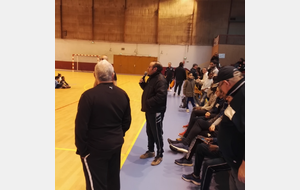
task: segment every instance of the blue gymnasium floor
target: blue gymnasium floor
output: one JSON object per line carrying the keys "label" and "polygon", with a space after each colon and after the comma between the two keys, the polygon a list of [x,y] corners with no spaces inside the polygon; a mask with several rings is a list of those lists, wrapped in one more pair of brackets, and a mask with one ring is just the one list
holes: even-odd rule
{"label": "blue gymnasium floor", "polygon": [[[150,166],[153,158],[143,159],[138,158],[147,151],[147,141],[146,128],[145,124],[139,135],[120,172],[121,190],[193,190],[200,189],[200,186],[195,185],[191,182],[187,182],[181,179],[181,174],[189,174],[193,172],[193,167],[175,165],[174,160],[183,157],[184,153],[177,153],[170,150],[167,138],[174,140],[178,137],[178,133],[185,131],[182,126],[187,124],[191,113],[187,113],[184,109],[179,108],[181,101],[181,96],[173,96],[173,89],[172,92],[168,92],[167,108],[163,122],[164,154],[163,160],[158,166]],[[228,190],[228,175],[224,172],[219,172],[217,176],[213,178],[210,186],[210,190]],[[193,105],[189,104],[190,111]]]}

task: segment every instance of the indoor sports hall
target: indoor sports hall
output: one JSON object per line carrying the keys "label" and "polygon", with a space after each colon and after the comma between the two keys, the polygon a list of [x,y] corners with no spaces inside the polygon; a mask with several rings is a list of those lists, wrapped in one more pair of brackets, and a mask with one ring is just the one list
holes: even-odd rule
{"label": "indoor sports hall", "polygon": [[[150,190],[155,189],[159,190],[170,189],[199,189],[199,186],[181,179],[181,175],[192,173],[194,167],[176,165],[173,161],[182,157],[184,153],[177,153],[170,150],[167,138],[176,139],[179,133],[185,130],[181,127],[187,124],[190,114],[179,108],[182,96],[173,96],[174,89],[168,93],[167,102],[167,108],[164,119],[163,125],[164,151],[165,151],[162,163],[156,166],[151,166],[152,159],[141,159],[138,157],[147,150],[147,138],[145,130],[145,113],[140,111],[142,90],[138,83],[139,79],[143,76],[133,75],[118,74],[117,85],[128,93],[130,99],[132,119],[131,127],[126,133],[121,155],[121,168],[120,177],[122,190]],[[75,154],[76,149],[74,141],[74,123],[77,110],[78,101],[82,93],[93,86],[94,78],[92,72],[86,72],[66,70],[55,70],[55,77],[59,72],[65,77],[71,88],[67,89],[55,89],[55,190],[76,190],[85,189],[85,181],[81,162],[79,156]],[[210,189],[228,189],[228,174],[221,172],[212,181]]]}
{"label": "indoor sports hall", "polygon": [[[109,62],[113,64],[114,69],[117,74],[117,86],[126,91],[130,99],[132,121],[130,128],[126,133],[121,153],[121,164],[120,177],[122,190],[168,190],[199,189],[199,186],[181,179],[182,174],[189,174],[193,172],[193,167],[175,165],[174,161],[184,155],[170,150],[167,138],[174,139],[178,138],[178,134],[185,130],[182,126],[188,123],[191,112],[189,113],[179,107],[182,101],[183,93],[174,96],[174,88],[168,92],[167,103],[167,108],[163,122],[164,153],[163,160],[158,166],[151,166],[152,159],[141,160],[139,156],[147,151],[147,137],[145,129],[145,113],[141,111],[141,99],[143,91],[139,85],[139,81],[148,67],[151,61],[158,61],[163,67],[163,73],[170,63],[174,69],[182,62],[186,71],[190,70],[196,64],[200,68],[209,68],[213,56],[217,55],[219,59],[219,66],[235,65],[241,58],[245,59],[245,0],[126,0],[122,1],[118,0],[55,0],[55,41],[55,77],[60,73],[71,88],[55,89],[55,190],[85,190],[85,178],[80,158],[76,153],[74,129],[78,103],[82,93],[93,87],[95,80],[93,74],[94,67],[103,54],[107,56]],[[228,190],[228,171],[221,171],[211,180],[210,190]]]}

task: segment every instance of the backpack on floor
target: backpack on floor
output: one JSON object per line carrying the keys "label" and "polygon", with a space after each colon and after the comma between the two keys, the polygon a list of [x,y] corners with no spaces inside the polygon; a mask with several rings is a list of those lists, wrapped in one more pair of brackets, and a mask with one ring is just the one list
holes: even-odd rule
{"label": "backpack on floor", "polygon": [[186,108],[187,102],[187,98],[184,96],[181,101],[181,103],[179,107],[180,108]]}

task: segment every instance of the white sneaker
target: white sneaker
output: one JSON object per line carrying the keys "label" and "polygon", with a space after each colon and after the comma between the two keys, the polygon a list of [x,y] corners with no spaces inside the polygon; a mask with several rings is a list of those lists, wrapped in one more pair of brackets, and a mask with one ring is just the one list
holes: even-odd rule
{"label": "white sneaker", "polygon": [[189,113],[189,109],[186,109],[186,112]]}

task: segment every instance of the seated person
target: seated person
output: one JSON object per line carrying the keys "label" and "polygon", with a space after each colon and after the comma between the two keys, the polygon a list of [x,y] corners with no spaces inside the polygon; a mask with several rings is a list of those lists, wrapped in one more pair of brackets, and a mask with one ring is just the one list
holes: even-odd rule
{"label": "seated person", "polygon": [[62,81],[61,79],[61,83],[63,86],[63,88],[71,88],[67,82],[66,81],[64,76],[61,77]]}
{"label": "seated person", "polygon": [[209,72],[208,74],[208,78],[206,79],[201,87],[202,96],[201,97],[200,102],[200,106],[203,106],[205,102],[206,97],[207,99],[207,94],[208,88],[209,90],[212,84],[213,84],[213,80],[214,74],[213,72]]}
{"label": "seated person", "polygon": [[59,83],[61,83],[62,77],[60,73],[59,72],[57,76],[59,77],[59,81],[58,79]]}
{"label": "seated person", "polygon": [[[196,135],[211,136],[215,137],[217,136],[216,132],[218,131],[218,125],[222,119],[224,112],[224,111],[227,107],[228,103],[226,101],[223,106],[219,114],[217,115],[213,118],[208,120],[204,117],[198,118],[189,132],[186,136],[186,138],[182,138],[180,141],[177,139],[174,141],[170,139],[168,139],[168,141],[170,145],[170,149],[175,151],[187,153],[191,151],[195,143],[191,143],[194,138],[198,136]],[[191,160],[191,156],[189,156],[189,160]]]}
{"label": "seated person", "polygon": [[63,85],[61,84],[59,80],[59,76],[55,76],[55,87],[56,89],[61,88],[62,88]]}
{"label": "seated person", "polygon": [[222,119],[223,115],[222,113],[214,118],[211,119],[207,121],[207,120],[201,118],[196,121],[186,138],[182,138],[181,141],[173,141],[169,139],[167,140],[169,141],[171,150],[174,150],[180,152],[188,153],[190,144],[194,138],[198,135],[207,136],[212,136],[216,137],[215,129],[216,130],[218,130],[218,128],[216,128]]}
{"label": "seated person", "polygon": [[[225,170],[229,170],[230,168],[222,157],[221,153],[217,144],[217,139],[215,138],[207,138],[208,144],[204,143],[198,144],[195,156],[195,162],[194,166],[193,173],[189,174],[184,174],[182,175],[182,179],[188,182],[192,182],[196,185],[201,185],[201,189],[203,190],[205,189],[209,189],[210,182],[212,177],[212,174],[216,171]],[[203,164],[202,172],[202,176],[200,179],[200,174],[202,165]],[[204,162],[204,158],[211,158],[205,161]]]}
{"label": "seated person", "polygon": [[202,107],[196,107],[192,112],[188,123],[189,124],[182,127],[187,128],[184,132],[180,133],[179,132],[179,136],[183,137],[187,137],[186,136],[190,129],[194,124],[198,117],[207,115],[208,116],[207,119],[209,119],[215,116],[214,114],[218,114],[223,106],[224,101],[223,97],[223,93],[221,93],[219,87],[218,89],[217,87],[212,89],[213,93],[210,94],[210,98],[208,102]]}

